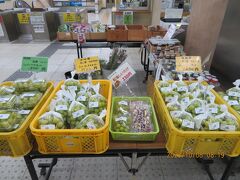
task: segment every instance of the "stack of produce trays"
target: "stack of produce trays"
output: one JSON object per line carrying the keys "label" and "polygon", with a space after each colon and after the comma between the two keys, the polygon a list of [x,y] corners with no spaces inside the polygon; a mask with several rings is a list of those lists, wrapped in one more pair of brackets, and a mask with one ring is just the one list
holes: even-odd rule
{"label": "stack of produce trays", "polygon": [[146,141],[154,141],[156,137],[159,132],[159,129],[157,120],[152,102],[151,98],[147,97],[113,97],[112,107],[111,112],[110,131],[114,140],[123,140]]}
{"label": "stack of produce trays", "polygon": [[30,133],[29,125],[35,116],[50,94],[53,89],[53,84],[44,80],[34,79],[20,79],[13,82],[5,82],[0,85],[0,148],[0,155],[7,156],[14,156],[12,157],[22,156],[28,153],[32,149],[32,145],[33,139]]}
{"label": "stack of produce trays", "polygon": [[158,117],[160,118],[160,122],[167,140],[166,146],[169,152],[179,156],[185,156],[187,152],[193,155],[202,154],[210,154],[214,155],[221,154],[226,154],[230,156],[236,156],[240,154],[239,145],[240,142],[239,137],[240,134],[239,129],[239,122],[240,116],[234,112],[234,110],[228,107],[221,97],[213,90],[213,86],[209,85],[206,83],[200,81],[182,81],[180,77],[180,81],[168,81],[164,80],[159,82],[155,82],[154,89],[154,103]]}
{"label": "stack of produce trays", "polygon": [[68,79],[65,81],[61,81],[42,108],[31,124],[30,128],[38,143],[39,149],[42,153],[57,153],[55,152],[64,153],[98,153],[103,152],[108,148],[109,142],[108,135],[109,131],[108,129],[109,123],[110,105],[112,93],[112,89],[111,82],[107,80],[94,80],[90,82],[83,80],[78,81],[73,79]]}

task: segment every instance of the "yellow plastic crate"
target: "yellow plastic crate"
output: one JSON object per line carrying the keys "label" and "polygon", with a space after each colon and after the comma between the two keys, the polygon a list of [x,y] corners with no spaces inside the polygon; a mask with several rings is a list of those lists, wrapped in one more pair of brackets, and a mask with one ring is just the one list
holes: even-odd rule
{"label": "yellow plastic crate", "polygon": [[[163,98],[158,88],[159,81],[154,82],[154,96],[153,100],[156,112],[159,119],[167,141],[166,146],[168,152],[174,155],[182,157],[184,156],[191,157],[198,157],[202,155],[206,155],[209,157],[221,157],[225,155],[232,156],[239,156],[240,152],[239,148],[240,144],[240,132],[236,131],[237,132],[210,131],[184,131],[177,129],[174,125],[171,117],[165,103]],[[212,89],[212,93],[216,96],[216,104],[226,104],[218,94]],[[234,115],[238,119],[238,123],[240,123],[240,116],[234,112],[231,108],[228,107],[229,112]]]}
{"label": "yellow plastic crate", "polygon": [[[9,156],[16,157],[23,156],[27,154],[31,151],[32,147],[32,144],[34,139],[30,131],[29,126],[31,122],[47,99],[50,95],[54,88],[53,84],[52,82],[48,82],[48,88],[41,99],[35,107],[28,116],[27,118],[19,128],[14,131],[10,132],[0,132],[0,156]],[[0,85],[1,86],[9,86],[13,85],[13,82],[5,82]]]}
{"label": "yellow plastic crate", "polygon": [[[93,84],[100,83],[100,92],[107,100],[107,113],[106,117],[105,124],[102,128],[89,130],[90,129],[64,129],[46,130],[38,129],[38,119],[42,114],[46,112],[51,101],[55,96],[57,91],[61,90],[61,85],[63,85],[64,81],[61,81],[57,86],[38,114],[35,117],[30,126],[31,132],[35,137],[37,141],[38,147],[39,152],[46,154],[52,154],[56,153],[61,154],[80,154],[78,153],[85,154],[99,154],[104,152],[108,149],[109,145],[109,124],[110,112],[112,93],[112,86],[111,81],[107,80],[93,80]],[[80,83],[84,83],[88,81],[85,80],[80,80]]]}

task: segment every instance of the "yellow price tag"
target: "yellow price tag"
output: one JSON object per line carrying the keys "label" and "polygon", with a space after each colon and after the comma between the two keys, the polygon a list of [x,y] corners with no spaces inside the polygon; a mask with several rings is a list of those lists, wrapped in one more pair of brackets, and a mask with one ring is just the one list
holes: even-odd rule
{"label": "yellow price tag", "polygon": [[75,63],[75,69],[77,73],[83,73],[95,71],[101,70],[100,65],[99,58],[96,56],[92,56],[94,57],[90,57],[84,58],[76,59],[74,65]]}
{"label": "yellow price tag", "polygon": [[179,72],[202,72],[202,66],[201,57],[199,56],[180,56],[176,57],[176,71]]}
{"label": "yellow price tag", "polygon": [[18,13],[17,15],[19,23],[22,24],[29,24],[30,22],[30,14],[28,13]]}
{"label": "yellow price tag", "polygon": [[63,13],[63,21],[66,23],[71,23],[76,22],[76,13],[74,12],[68,12],[70,13],[66,12],[68,13]]}

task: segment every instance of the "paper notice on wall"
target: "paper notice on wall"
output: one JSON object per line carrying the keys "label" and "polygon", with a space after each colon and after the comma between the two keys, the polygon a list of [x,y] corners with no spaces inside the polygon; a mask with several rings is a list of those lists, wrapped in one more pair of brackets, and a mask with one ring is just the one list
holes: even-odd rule
{"label": "paper notice on wall", "polygon": [[0,37],[3,37],[4,35],[3,29],[1,23],[0,25]]}
{"label": "paper notice on wall", "polygon": [[34,32],[37,33],[44,33],[45,32],[44,29],[44,25],[40,24],[36,25],[33,25]]}
{"label": "paper notice on wall", "polygon": [[33,13],[35,14],[31,14],[30,19],[31,24],[45,24],[44,21],[44,19],[43,14],[37,13]]}

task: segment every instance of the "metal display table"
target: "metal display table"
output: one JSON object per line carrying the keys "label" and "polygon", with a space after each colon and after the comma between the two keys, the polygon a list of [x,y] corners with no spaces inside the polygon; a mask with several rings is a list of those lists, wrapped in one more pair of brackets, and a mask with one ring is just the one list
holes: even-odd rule
{"label": "metal display table", "polygon": [[[70,158],[93,157],[120,157],[121,160],[126,168],[128,172],[134,175],[140,170],[142,166],[149,156],[168,156],[167,150],[165,146],[166,145],[166,141],[162,131],[157,137],[156,141],[152,142],[138,142],[118,141],[114,141],[110,139],[109,149],[105,153],[99,154],[41,154],[37,149],[37,144],[35,143],[32,151],[24,157],[26,164],[32,180],[39,180],[33,162],[34,159],[42,159],[51,158],[53,162],[49,163],[42,163],[38,164],[38,167],[41,168],[40,175],[45,176],[45,179],[48,180],[50,176],[52,170],[57,163],[58,158]],[[213,163],[213,159],[195,159],[200,163],[201,163],[203,168],[208,174],[210,180],[214,180],[214,179],[210,170],[210,166],[209,165]],[[227,180],[231,172],[231,170],[236,159],[237,158],[230,158],[227,164],[224,172],[222,176],[221,180]],[[137,167],[134,166],[138,157],[144,157]],[[128,165],[123,156],[131,158],[131,163]]]}

